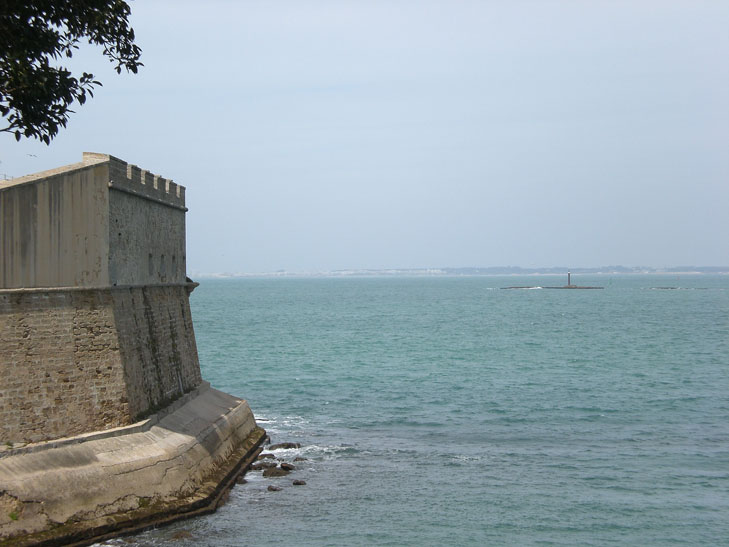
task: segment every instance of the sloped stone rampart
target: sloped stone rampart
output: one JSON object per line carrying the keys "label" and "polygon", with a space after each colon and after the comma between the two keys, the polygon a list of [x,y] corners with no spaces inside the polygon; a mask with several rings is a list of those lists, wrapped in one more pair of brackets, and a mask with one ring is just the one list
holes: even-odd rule
{"label": "sloped stone rampart", "polygon": [[71,290],[0,290],[0,438],[0,442],[11,444],[42,441],[126,425],[168,404],[200,384],[201,378],[186,286],[167,286]]}
{"label": "sloped stone rampart", "polygon": [[192,320],[186,286],[162,286],[134,287],[112,290],[115,323],[119,344],[120,358],[124,365],[129,420],[135,420],[168,404],[198,386],[202,382]]}

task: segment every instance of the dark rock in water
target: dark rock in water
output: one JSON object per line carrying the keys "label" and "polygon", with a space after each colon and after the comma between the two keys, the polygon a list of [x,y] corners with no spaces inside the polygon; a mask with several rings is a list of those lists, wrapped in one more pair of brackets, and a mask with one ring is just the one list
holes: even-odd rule
{"label": "dark rock in water", "polygon": [[275,459],[275,455],[270,453],[263,453],[258,456],[257,460],[270,459]]}
{"label": "dark rock in water", "polygon": [[263,471],[263,477],[279,477],[284,476],[289,474],[289,471],[278,467],[274,467],[272,468],[268,468]]}
{"label": "dark rock in water", "polygon": [[304,457],[297,457],[292,461],[297,462],[308,461],[308,459]]}
{"label": "dark rock in water", "polygon": [[248,481],[244,478],[243,474],[236,479],[236,483],[239,484],[246,484]]}
{"label": "dark rock in water", "polygon": [[307,484],[306,481],[298,479],[293,481],[293,485],[298,486],[306,485]]}
{"label": "dark rock in water", "polygon": [[181,530],[172,534],[171,537],[172,540],[177,540],[188,539],[193,537],[192,533],[186,530]]}
{"label": "dark rock in water", "polygon": [[269,461],[263,460],[265,461],[256,462],[250,466],[250,470],[255,471],[277,467],[278,464],[274,461]]}
{"label": "dark rock in water", "polygon": [[273,491],[271,492],[283,490],[282,489],[282,488],[278,486],[273,485],[269,485],[267,488],[268,491]]}
{"label": "dark rock in water", "polygon": [[299,443],[285,442],[284,443],[280,443],[269,446],[270,451],[271,450],[282,449],[293,449],[300,448],[301,445]]}
{"label": "dark rock in water", "polygon": [[287,471],[293,471],[297,468],[294,465],[289,463],[284,462],[280,464],[280,466],[281,468]]}
{"label": "dark rock in water", "polygon": [[264,444],[268,445],[269,444],[271,443],[271,439],[269,435],[266,435],[265,439],[264,440]]}

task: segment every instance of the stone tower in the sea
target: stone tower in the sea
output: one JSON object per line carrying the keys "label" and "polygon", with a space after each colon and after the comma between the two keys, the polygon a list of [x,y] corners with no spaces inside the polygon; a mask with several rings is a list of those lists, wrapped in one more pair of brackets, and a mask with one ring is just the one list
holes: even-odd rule
{"label": "stone tower in the sea", "polygon": [[[236,468],[262,438],[246,402],[214,390],[201,377],[188,296],[196,285],[186,277],[185,188],[109,155],[84,153],[83,162],[0,183],[0,474],[0,538],[62,528],[69,522],[89,536],[99,536],[94,519],[112,515],[120,522],[139,522],[136,503],[152,499],[163,505],[200,495],[200,488],[226,467]],[[113,464],[103,459],[113,453]]]}

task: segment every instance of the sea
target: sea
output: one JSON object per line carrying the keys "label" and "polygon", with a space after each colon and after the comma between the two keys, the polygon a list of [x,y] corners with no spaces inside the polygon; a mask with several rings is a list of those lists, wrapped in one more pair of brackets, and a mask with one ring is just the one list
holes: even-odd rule
{"label": "sea", "polygon": [[[190,298],[203,377],[217,388],[245,398],[273,442],[297,442],[301,448],[276,450],[274,455],[297,466],[290,476],[272,479],[250,471],[216,513],[107,542],[103,545],[277,546],[286,545],[729,545],[729,275],[573,275],[572,283],[603,286],[604,290],[551,290],[538,288],[564,284],[565,278],[552,276],[272,278],[203,279]],[[530,286],[534,289],[502,290],[508,286]]]}

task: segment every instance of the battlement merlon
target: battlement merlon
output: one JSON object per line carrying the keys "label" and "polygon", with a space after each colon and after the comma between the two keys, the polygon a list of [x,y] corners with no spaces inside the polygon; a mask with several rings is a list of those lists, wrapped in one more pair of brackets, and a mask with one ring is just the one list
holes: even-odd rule
{"label": "battlement merlon", "polygon": [[185,210],[185,187],[178,185],[172,181],[131,164],[113,156],[106,154],[83,152],[83,165],[89,165],[109,162],[109,188],[133,194],[141,197],[145,197],[157,202]]}

